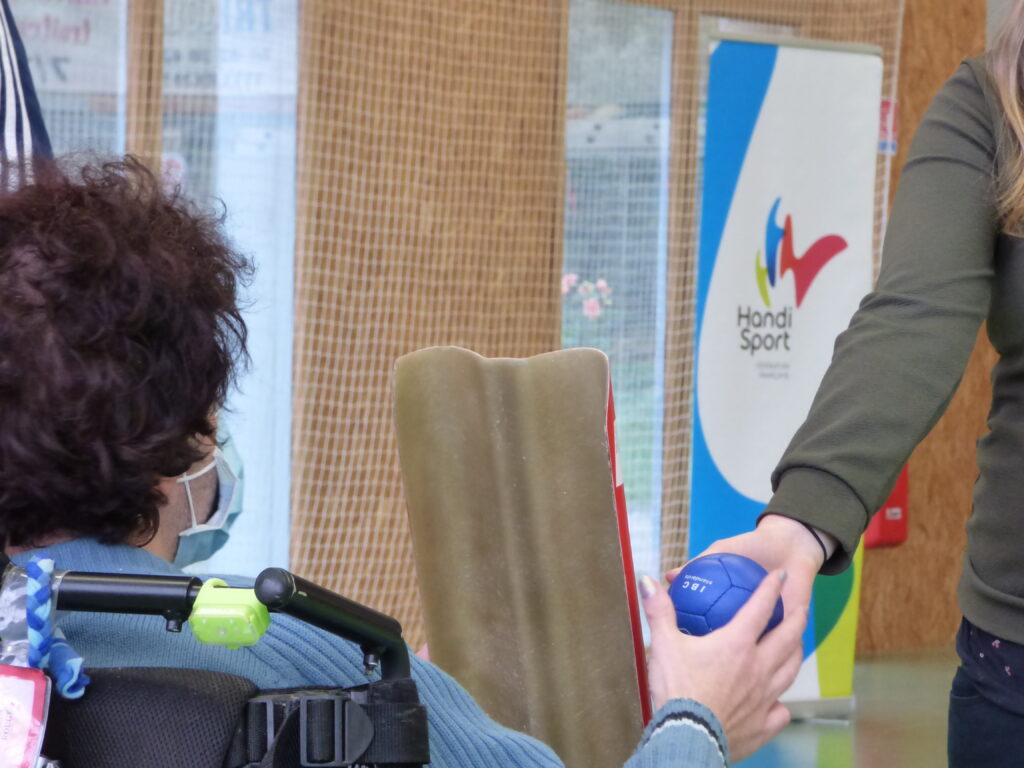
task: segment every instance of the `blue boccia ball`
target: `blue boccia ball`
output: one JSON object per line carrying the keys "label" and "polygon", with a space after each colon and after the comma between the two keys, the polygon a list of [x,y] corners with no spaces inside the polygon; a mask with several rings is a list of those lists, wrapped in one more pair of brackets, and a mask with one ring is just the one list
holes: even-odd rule
{"label": "blue boccia ball", "polygon": [[[689,562],[669,586],[669,593],[676,610],[677,625],[682,632],[692,635],[705,635],[725,625],[743,605],[767,574],[766,570],[752,559],[736,554],[720,553],[701,557]],[[783,604],[780,597],[764,632],[771,631],[783,618]]]}

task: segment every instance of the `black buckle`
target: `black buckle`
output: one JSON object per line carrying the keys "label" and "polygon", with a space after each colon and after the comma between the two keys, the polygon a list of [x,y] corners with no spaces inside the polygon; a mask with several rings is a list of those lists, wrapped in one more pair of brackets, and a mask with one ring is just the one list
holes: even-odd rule
{"label": "black buckle", "polygon": [[374,735],[374,726],[362,707],[345,694],[338,692],[301,696],[299,707],[300,749],[300,765],[304,768],[338,768],[354,764],[367,752]]}
{"label": "black buckle", "polygon": [[283,707],[271,697],[259,697],[248,700],[246,716],[246,751],[247,759],[250,764],[258,764],[271,749],[285,715]]}

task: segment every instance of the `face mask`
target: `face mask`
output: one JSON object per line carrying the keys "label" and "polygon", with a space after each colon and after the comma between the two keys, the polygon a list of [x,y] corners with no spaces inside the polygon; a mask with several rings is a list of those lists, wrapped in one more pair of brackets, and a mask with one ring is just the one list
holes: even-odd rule
{"label": "face mask", "polygon": [[[183,475],[176,480],[185,486],[186,498],[190,512],[192,525],[180,533],[178,547],[173,563],[180,568],[207,560],[227,543],[230,528],[241,509],[240,482],[221,449],[215,447],[210,463],[196,472]],[[218,487],[217,506],[206,522],[198,524],[190,483],[211,471],[217,471]]]}

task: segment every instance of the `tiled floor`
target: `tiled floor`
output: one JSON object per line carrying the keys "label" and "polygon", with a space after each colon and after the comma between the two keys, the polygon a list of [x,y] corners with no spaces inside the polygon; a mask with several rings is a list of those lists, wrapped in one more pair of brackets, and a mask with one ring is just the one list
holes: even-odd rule
{"label": "tiled floor", "polygon": [[859,660],[855,668],[855,715],[848,721],[810,721],[793,723],[775,740],[753,756],[738,764],[742,768],[941,768],[946,765],[946,715],[949,687],[957,662],[955,652],[951,648],[882,655]]}

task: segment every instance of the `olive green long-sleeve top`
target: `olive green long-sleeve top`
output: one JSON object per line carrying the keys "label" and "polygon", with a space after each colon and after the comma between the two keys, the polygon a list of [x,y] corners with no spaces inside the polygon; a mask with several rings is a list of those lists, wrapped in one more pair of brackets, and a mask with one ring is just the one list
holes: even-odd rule
{"label": "olive green long-sleeve top", "polygon": [[1000,637],[1024,644],[1024,240],[1001,234],[995,204],[995,181],[1006,134],[998,99],[990,83],[983,57],[965,61],[935,97],[913,140],[886,232],[879,280],[837,340],[834,355],[805,422],[793,438],[772,478],[775,493],[766,510],[804,521],[836,536],[840,547],[822,571],[831,574],[846,568],[871,513],[881,506],[906,459],[943,413],[961,378],[982,321],[987,320],[987,332],[1000,357],[992,375],[993,397],[988,433],[976,445],[980,475],[975,487],[960,593],[961,610],[970,621]]}

